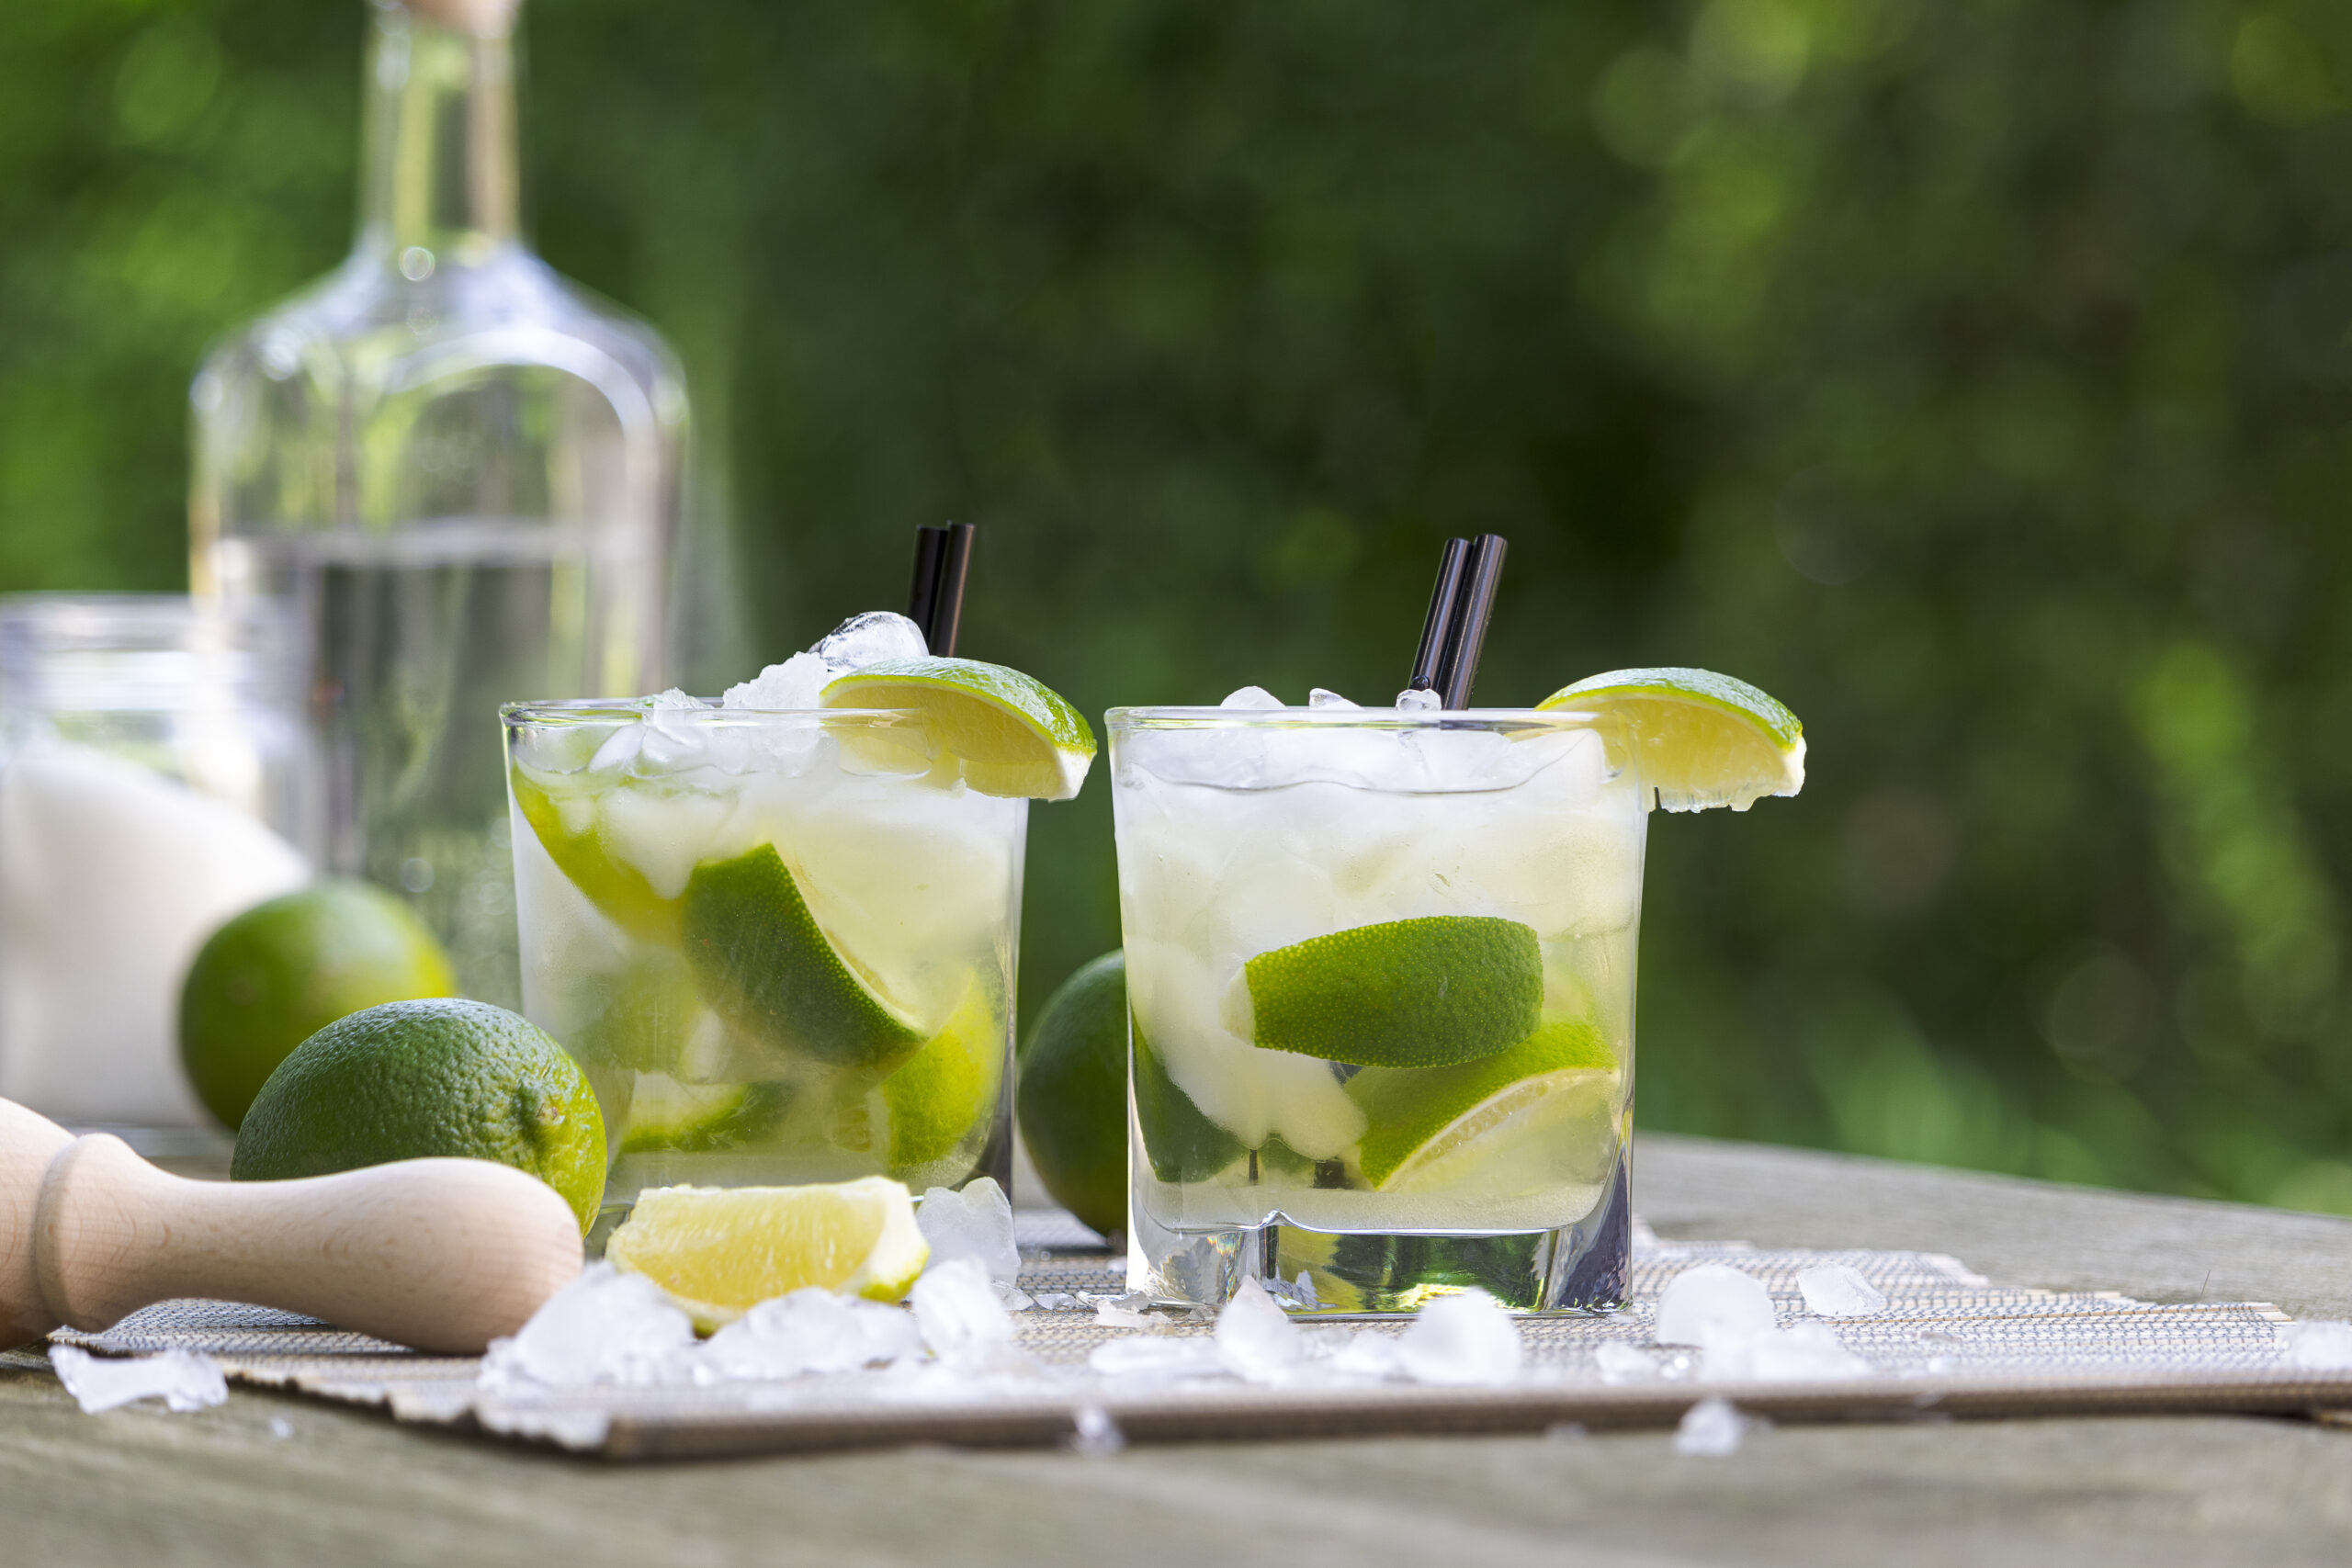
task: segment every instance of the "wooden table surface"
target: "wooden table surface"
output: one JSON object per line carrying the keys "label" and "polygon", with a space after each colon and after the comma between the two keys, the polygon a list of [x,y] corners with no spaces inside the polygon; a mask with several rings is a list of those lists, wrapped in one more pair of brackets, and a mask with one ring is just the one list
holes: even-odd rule
{"label": "wooden table surface", "polygon": [[[1074,1562],[1348,1568],[1382,1563],[1844,1564],[2352,1563],[2352,1430],[2271,1419],[2137,1418],[1774,1429],[1724,1460],[1677,1457],[1666,1435],[1220,1445],[1134,1450],[1111,1457],[922,1450],[627,1469],[394,1424],[378,1416],[239,1389],[219,1408],[183,1416],[146,1408],[83,1416],[37,1359],[0,1359],[0,1562],[46,1568],[164,1564],[545,1566],[792,1563],[956,1568]],[[2352,1220],[2086,1190],[1810,1153],[1648,1134],[1637,1153],[1636,1208],[1663,1236],[1947,1251],[2003,1282],[2120,1291],[2158,1301],[2265,1299],[2301,1317],[2352,1318]]]}

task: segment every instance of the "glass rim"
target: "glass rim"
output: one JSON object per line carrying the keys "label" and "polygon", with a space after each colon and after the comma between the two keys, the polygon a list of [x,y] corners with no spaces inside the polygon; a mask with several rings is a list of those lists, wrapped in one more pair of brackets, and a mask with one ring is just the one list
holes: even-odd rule
{"label": "glass rim", "polygon": [[1112,731],[1262,729],[1455,731],[1566,731],[1595,728],[1602,716],[1595,710],[1572,707],[1551,709],[1521,708],[1407,709],[1392,707],[1334,707],[1227,708],[1212,705],[1142,705],[1108,708],[1103,718]]}
{"label": "glass rim", "polygon": [[693,725],[793,723],[798,725],[921,725],[925,716],[912,709],[832,707],[771,709],[713,705],[698,708],[647,708],[641,699],[579,698],[505,702],[498,706],[499,718],[509,728],[530,724],[643,721],[657,714]]}

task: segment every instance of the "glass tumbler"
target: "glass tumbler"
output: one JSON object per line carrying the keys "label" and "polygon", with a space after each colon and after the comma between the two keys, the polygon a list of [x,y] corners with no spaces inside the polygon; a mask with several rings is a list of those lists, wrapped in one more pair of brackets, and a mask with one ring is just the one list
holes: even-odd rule
{"label": "glass tumbler", "polygon": [[571,701],[504,707],[525,1012],[582,1063],[598,1095],[612,1146],[601,1237],[649,1187],[768,1185],[892,1176],[919,1192],[1008,1171],[1012,1010],[1027,801],[986,796],[933,771],[924,724],[911,713],[844,710],[772,712]]}
{"label": "glass tumbler", "polygon": [[1252,1278],[1292,1312],[1411,1312],[1431,1296],[1476,1285],[1518,1311],[1611,1306],[1623,1298],[1628,1259],[1627,1154],[1633,1097],[1634,984],[1645,818],[1633,750],[1589,715],[1524,710],[1267,709],[1116,708],[1108,715],[1119,882],[1130,1013],[1130,1287],[1163,1300],[1215,1306]]}

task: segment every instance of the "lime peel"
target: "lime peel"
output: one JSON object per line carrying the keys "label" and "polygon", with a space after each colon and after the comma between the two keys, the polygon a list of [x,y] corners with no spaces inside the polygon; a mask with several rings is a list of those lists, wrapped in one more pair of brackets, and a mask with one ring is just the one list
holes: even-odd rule
{"label": "lime peel", "polygon": [[1620,1077],[1620,1062],[1594,1025],[1583,1020],[1548,1023],[1505,1053],[1452,1067],[1418,1070],[1370,1068],[1351,1078],[1347,1090],[1365,1111],[1368,1125],[1359,1145],[1360,1168],[1366,1182],[1382,1190],[1411,1190],[1420,1171],[1439,1171],[1432,1189],[1446,1187],[1463,1166],[1498,1146],[1500,1134],[1518,1122],[1536,1135],[1554,1129],[1532,1126],[1546,1115],[1601,1125],[1615,1104]]}
{"label": "lime peel", "polygon": [[[980,661],[949,657],[882,661],[838,677],[824,687],[819,701],[828,708],[908,709],[921,714],[939,748],[960,762],[964,780],[974,791],[996,796],[1064,800],[1077,795],[1096,752],[1095,739],[1083,716],[1061,695],[1023,671]],[[853,732],[841,738],[845,749],[855,750],[865,742]]]}
{"label": "lime peel", "polygon": [[1244,964],[1257,1046],[1365,1066],[1430,1067],[1468,1061],[1506,1050],[1532,1032],[1540,1021],[1544,986],[1541,944],[1535,930],[1519,921],[1483,916],[1431,916],[1350,928],[1254,956]]}
{"label": "lime peel", "polygon": [[1685,667],[1623,670],[1592,676],[1563,688],[1538,705],[1538,711],[1574,708],[1620,716],[1632,731],[1638,751],[1642,784],[1655,791],[1658,805],[1668,811],[1693,811],[1724,805],[1742,812],[1764,795],[1795,796],[1804,784],[1805,746],[1802,724],[1785,705],[1749,683],[1713,671]]}

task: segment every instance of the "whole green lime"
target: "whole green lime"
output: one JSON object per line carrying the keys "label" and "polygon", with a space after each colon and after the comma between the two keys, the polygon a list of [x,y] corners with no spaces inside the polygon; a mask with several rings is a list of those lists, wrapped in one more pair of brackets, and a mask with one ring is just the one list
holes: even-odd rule
{"label": "whole green lime", "polygon": [[232,1157],[232,1179],[269,1180],[308,1177],[411,1158],[439,1156],[475,1157],[503,1163],[539,1178],[564,1198],[587,1229],[601,1202],[606,1163],[605,1134],[597,1101],[583,1072],[551,1037],[512,1011],[468,999],[441,998],[392,1002],[340,1018],[301,1043],[270,1076],[245,1118]]}
{"label": "whole green lime", "polygon": [[180,998],[179,1041],[183,1066],[199,1099],[222,1123],[234,1131],[273,1071],[303,1042],[336,1019],[383,1002],[450,996],[456,987],[450,964],[433,935],[401,900],[379,887],[354,880],[333,879],[266,901],[232,919],[207,940],[190,966]]}
{"label": "whole green lime", "polygon": [[1016,1113],[1023,1139],[1046,1190],[1085,1224],[1108,1236],[1126,1224],[1127,1175],[1126,1109],[1127,1008],[1123,953],[1114,952],[1096,958],[1075,972],[1047,1000],[1019,1051]]}

